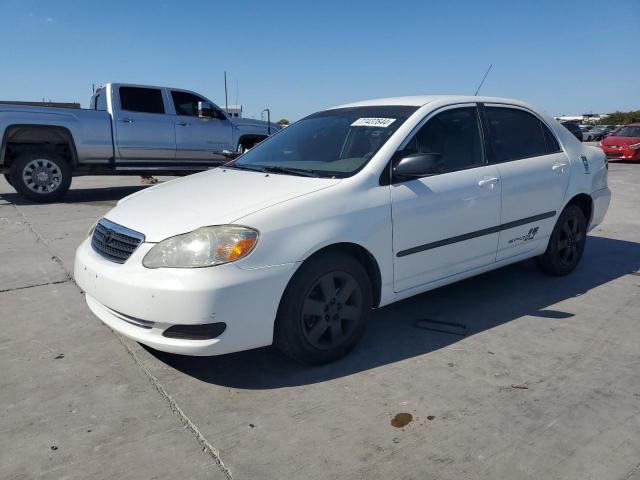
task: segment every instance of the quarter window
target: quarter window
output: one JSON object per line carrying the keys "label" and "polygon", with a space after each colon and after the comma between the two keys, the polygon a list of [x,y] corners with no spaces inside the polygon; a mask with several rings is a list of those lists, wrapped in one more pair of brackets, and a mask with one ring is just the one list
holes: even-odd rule
{"label": "quarter window", "polygon": [[560,151],[560,147],[555,138],[545,125],[535,116],[522,110],[513,108],[486,107],[486,115],[490,136],[490,144],[494,162],[502,162],[544,155],[550,153]]}
{"label": "quarter window", "polygon": [[481,166],[484,162],[483,157],[478,115],[476,107],[465,107],[448,110],[433,117],[417,132],[404,149],[403,154],[424,153],[437,153],[441,155],[441,172],[443,173]]}
{"label": "quarter window", "polygon": [[161,90],[157,89],[133,87],[120,87],[119,91],[120,95],[121,108],[128,111],[137,112],[162,114],[165,113],[163,100]]}
{"label": "quarter window", "polygon": [[197,103],[206,101],[202,98],[190,93],[177,91],[172,91],[171,93],[176,112],[177,115],[192,116],[197,116]]}

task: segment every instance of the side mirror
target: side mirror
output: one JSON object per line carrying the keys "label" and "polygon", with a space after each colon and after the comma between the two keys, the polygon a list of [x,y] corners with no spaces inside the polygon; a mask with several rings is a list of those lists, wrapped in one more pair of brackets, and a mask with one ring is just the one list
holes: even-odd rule
{"label": "side mirror", "polygon": [[393,173],[395,177],[410,178],[419,178],[441,173],[442,169],[442,155],[439,153],[419,153],[403,157],[397,162],[393,168]]}
{"label": "side mirror", "polygon": [[206,102],[198,101],[197,106],[197,114],[199,118],[210,118],[223,119],[224,115],[210,103]]}

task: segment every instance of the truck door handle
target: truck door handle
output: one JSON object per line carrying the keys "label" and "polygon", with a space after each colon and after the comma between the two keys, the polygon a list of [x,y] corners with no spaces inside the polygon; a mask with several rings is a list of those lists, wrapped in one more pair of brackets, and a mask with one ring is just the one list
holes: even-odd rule
{"label": "truck door handle", "polygon": [[127,123],[133,123],[134,121],[133,119],[129,118],[123,118],[119,119],[120,122]]}
{"label": "truck door handle", "polygon": [[569,165],[566,163],[557,163],[552,166],[552,170],[554,171],[558,171],[559,170],[562,172],[565,170],[563,169]]}
{"label": "truck door handle", "polygon": [[498,182],[499,182],[499,178],[495,177],[482,177],[478,182],[478,186],[483,187],[490,185],[491,188],[493,188],[494,184]]}
{"label": "truck door handle", "polygon": [[191,124],[188,122],[179,122],[177,123],[176,124],[176,125],[181,126],[189,127]]}

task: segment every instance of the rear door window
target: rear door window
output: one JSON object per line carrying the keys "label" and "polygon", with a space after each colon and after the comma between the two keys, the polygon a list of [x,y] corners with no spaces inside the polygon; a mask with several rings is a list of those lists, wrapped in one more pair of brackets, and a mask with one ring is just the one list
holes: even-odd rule
{"label": "rear door window", "polygon": [[133,87],[120,87],[119,91],[120,95],[121,109],[133,112],[152,113],[161,114],[165,113],[164,104],[161,89]]}
{"label": "rear door window", "polygon": [[548,132],[549,138],[546,143],[543,127],[546,128],[538,118],[530,113],[516,108],[494,107],[486,107],[486,117],[488,125],[493,162],[504,162],[549,154],[547,148],[558,151],[559,147],[552,134]]}

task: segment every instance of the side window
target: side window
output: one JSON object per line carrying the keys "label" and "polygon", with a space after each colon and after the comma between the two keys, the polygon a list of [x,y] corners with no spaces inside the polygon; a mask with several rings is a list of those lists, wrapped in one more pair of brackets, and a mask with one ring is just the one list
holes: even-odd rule
{"label": "side window", "polygon": [[484,162],[483,157],[478,115],[476,107],[466,107],[448,110],[439,114],[428,120],[426,124],[418,131],[405,148],[406,154],[419,153],[437,153],[441,154],[442,173],[482,166]]}
{"label": "side window", "polygon": [[548,127],[541,122],[540,124],[542,129],[545,143],[546,151],[547,154],[556,153],[561,151],[561,148],[557,140]]}
{"label": "side window", "polygon": [[105,91],[102,89],[96,92],[94,109],[99,110],[106,111],[107,109],[106,95]]}
{"label": "side window", "polygon": [[165,113],[161,89],[130,87],[120,87],[119,91],[120,95],[121,108],[128,111],[148,113],[157,113],[161,114]]}
{"label": "side window", "polygon": [[204,102],[205,100],[202,98],[190,93],[177,91],[172,91],[171,94],[175,109],[177,115],[193,116],[197,116],[197,103],[200,101]]}
{"label": "side window", "polygon": [[490,136],[490,143],[495,162],[503,162],[537,156],[545,155],[547,151],[541,122],[538,118],[531,114],[522,110],[512,108],[486,107],[486,114]]}

